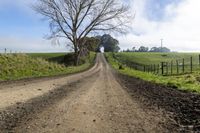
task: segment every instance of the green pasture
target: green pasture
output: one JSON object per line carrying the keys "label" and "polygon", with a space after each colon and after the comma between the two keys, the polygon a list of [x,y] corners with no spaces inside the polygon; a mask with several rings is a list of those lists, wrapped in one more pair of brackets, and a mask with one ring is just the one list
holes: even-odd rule
{"label": "green pasture", "polygon": [[[123,66],[122,70],[121,68],[120,70],[119,67],[121,64],[118,59],[113,58],[113,53],[105,53],[105,55],[108,61],[112,66],[115,69],[121,73],[126,75],[131,76],[142,79],[143,80],[148,81],[153,83],[162,84],[170,87],[175,88],[182,90],[186,90],[187,91],[200,93],[200,71],[196,71],[192,73],[185,74],[172,76],[163,76],[136,70],[129,67]],[[180,59],[184,57],[194,56],[198,56],[198,54],[196,53],[167,53],[168,57],[163,58],[161,55],[164,53],[115,53],[117,56],[122,55],[121,59],[123,58],[124,60],[129,61],[136,61],[139,63],[144,63],[144,61],[147,65],[150,61],[151,62],[157,63],[164,60],[170,60],[179,57]],[[163,59],[159,59],[159,57],[161,58]]]}

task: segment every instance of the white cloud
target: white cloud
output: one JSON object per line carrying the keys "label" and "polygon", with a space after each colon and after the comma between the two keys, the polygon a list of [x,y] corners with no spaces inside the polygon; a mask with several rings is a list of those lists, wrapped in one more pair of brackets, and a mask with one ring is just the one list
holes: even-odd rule
{"label": "white cloud", "polygon": [[[145,45],[151,47],[156,45],[156,43],[158,47],[160,40],[162,37],[164,40],[164,44],[165,46],[177,51],[200,51],[200,14],[199,16],[200,8],[200,1],[194,0],[186,0],[177,6],[176,6],[172,4],[167,6],[165,10],[166,18],[168,18],[167,20],[163,21],[152,21],[148,20],[145,16],[144,7],[146,1],[147,3],[147,0],[135,0],[134,6],[136,11],[137,12],[136,17],[133,23],[133,29],[140,33],[144,33],[139,36],[137,36],[133,34],[129,34],[125,37],[120,37],[118,38],[120,42],[120,46],[125,49],[128,48],[135,46]],[[169,20],[168,16],[173,16],[173,18]],[[172,15],[177,14],[174,16]]]}
{"label": "white cloud", "polygon": [[[150,0],[130,0],[133,6],[132,11],[136,13],[136,16],[131,27],[133,27],[133,32],[128,34],[129,35],[117,37],[120,42],[120,45],[122,49],[130,48],[134,46],[138,46],[143,45],[151,47],[155,46],[159,46],[161,37],[162,39],[163,37],[165,46],[177,51],[200,51],[200,14],[199,16],[200,9],[200,0],[185,0],[180,4],[176,5],[172,3],[166,6],[165,10],[165,17],[164,21],[151,21],[146,17],[147,10],[146,12],[145,7],[146,3]],[[42,35],[41,38],[29,38],[23,39],[25,38],[15,35],[11,35],[10,37],[6,36],[0,36],[0,46],[2,50],[5,46],[6,47],[13,50],[25,51],[33,51],[31,52],[40,51],[64,51],[66,50],[65,46],[52,46],[49,42],[44,40]],[[35,3],[36,0],[0,0],[0,10],[7,7],[7,6],[14,5],[22,9],[30,16],[36,21],[40,21],[41,16],[36,17],[34,11],[30,7],[30,3]],[[137,35],[133,34],[137,32]]]}

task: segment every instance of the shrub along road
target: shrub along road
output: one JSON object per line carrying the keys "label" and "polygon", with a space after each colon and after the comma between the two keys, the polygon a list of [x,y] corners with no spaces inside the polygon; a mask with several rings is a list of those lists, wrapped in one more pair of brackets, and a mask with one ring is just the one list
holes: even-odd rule
{"label": "shrub along road", "polygon": [[[143,132],[179,132],[182,130],[174,119],[173,113],[163,108],[158,108],[157,104],[145,105],[141,97],[146,97],[143,93],[140,97],[138,92],[134,93],[135,88],[137,88],[137,85],[134,86],[128,85],[119,78],[123,77],[117,75],[110,67],[105,60],[104,56],[101,54],[97,54],[96,63],[90,70],[77,74],[65,77],[61,77],[29,81],[25,82],[20,82],[7,85],[2,85],[0,91],[0,131],[5,132],[13,131],[16,132],[90,132],[99,132]],[[154,99],[150,98],[153,103]],[[150,95],[150,93],[146,93],[146,95]],[[130,93],[129,89],[133,90]],[[138,82],[136,79],[134,82]],[[194,130],[190,128],[189,130]]]}

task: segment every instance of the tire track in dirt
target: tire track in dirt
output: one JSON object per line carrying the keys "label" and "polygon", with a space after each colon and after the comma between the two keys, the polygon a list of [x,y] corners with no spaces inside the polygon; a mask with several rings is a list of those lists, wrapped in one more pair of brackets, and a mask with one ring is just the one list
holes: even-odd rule
{"label": "tire track in dirt", "polygon": [[91,77],[84,80],[84,83],[77,87],[77,90],[72,92],[68,95],[65,96],[60,100],[55,103],[50,105],[42,111],[31,116],[30,119],[23,120],[21,124],[15,127],[13,131],[18,132],[59,132],[81,132],[86,133],[90,132],[101,133],[107,133],[136,132],[161,132],[168,131],[166,124],[169,122],[167,117],[163,117],[163,114],[161,110],[149,110],[139,104],[138,101],[133,101],[129,94],[128,94],[116,80],[114,75],[112,74],[111,69],[107,63],[102,55],[98,55],[98,59],[97,62],[99,70],[96,75],[91,76]]}
{"label": "tire track in dirt", "polygon": [[[42,96],[31,99],[31,101],[35,101],[36,104],[29,104],[32,102],[25,102],[26,106],[21,106],[26,109],[25,115],[13,118],[11,114],[8,114],[9,119],[4,118],[3,126],[7,124],[8,129],[4,128],[4,131],[12,131],[17,133],[48,132],[74,132],[89,133],[87,132],[96,133],[106,133],[139,132],[177,132],[170,118],[171,114],[162,109],[153,109],[148,106],[143,106],[138,99],[133,99],[129,93],[124,88],[116,79],[116,75],[113,75],[112,69],[110,67],[102,54],[98,54],[95,67],[81,75],[85,77],[73,77],[77,80],[64,86],[52,90],[48,93],[42,95]],[[16,107],[11,106],[11,110],[17,111]],[[19,109],[18,112],[23,114],[23,109]],[[8,122],[14,121],[10,126]]]}
{"label": "tire track in dirt", "polygon": [[[48,79],[43,81],[45,81],[46,82],[50,81],[50,83],[58,83],[57,80],[65,81],[65,83],[63,83],[52,89],[53,88],[47,88],[48,86],[45,88],[49,89],[45,92],[40,92],[40,95],[35,97],[33,95],[28,99],[26,101],[22,100],[19,102],[17,102],[13,105],[9,105],[11,104],[6,105],[5,103],[0,103],[0,104],[2,108],[0,108],[0,131],[4,132],[8,132],[12,131],[12,129],[19,125],[22,121],[27,121],[31,120],[32,115],[36,114],[47,108],[51,105],[55,104],[62,99],[67,96],[70,95],[71,92],[76,91],[87,81],[91,81],[92,82],[98,76],[98,72],[99,70],[96,64],[95,66],[86,72],[83,72],[83,73],[70,76],[71,80],[66,80],[70,77],[64,78],[66,77],[56,78],[55,80],[57,81],[52,81],[53,79]],[[16,91],[13,85],[8,85],[10,90],[10,95],[15,95],[13,96],[16,97],[14,92],[13,94],[12,94],[12,90],[15,92],[19,89],[25,94],[26,94],[27,89],[20,88],[22,86],[21,83],[17,83],[18,85]],[[34,81],[30,83],[30,87],[28,83],[26,86],[28,86],[30,90],[29,91],[33,90],[32,94],[35,90],[34,86],[36,86]],[[4,100],[12,101],[12,96],[10,97],[2,96],[1,99],[5,98]],[[23,98],[22,96],[17,99],[18,101]],[[75,76],[78,79],[74,80]],[[5,87],[0,90],[5,90]],[[43,78],[42,81],[39,81],[39,83],[42,82]],[[16,83],[13,84],[16,85]],[[40,86],[41,88],[40,84],[38,86]],[[9,87],[12,86],[11,88]],[[8,91],[7,89],[6,92]]]}

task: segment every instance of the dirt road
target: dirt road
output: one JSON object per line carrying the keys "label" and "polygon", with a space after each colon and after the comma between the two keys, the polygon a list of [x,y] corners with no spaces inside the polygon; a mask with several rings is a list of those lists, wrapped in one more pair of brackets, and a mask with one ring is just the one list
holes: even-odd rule
{"label": "dirt road", "polygon": [[35,80],[27,82],[22,82],[5,85],[0,86],[0,132],[15,132],[19,133],[36,132],[36,133],[43,132],[50,132],[54,133],[57,132],[66,133],[70,132],[81,133],[107,133],[138,132],[166,132],[169,130],[176,130],[170,125],[174,123],[170,118],[170,114],[166,114],[164,110],[160,109],[154,110],[144,106],[138,101],[133,99],[127,91],[125,91],[124,86],[118,83],[115,76],[112,71],[112,70],[105,60],[102,54],[98,54],[97,57],[95,66],[89,70],[82,73],[64,77],[60,77],[47,79]]}

